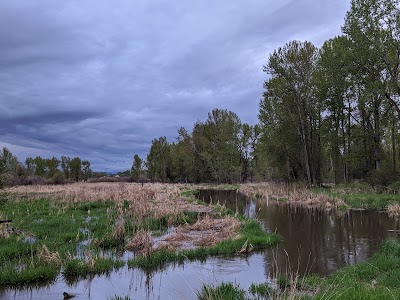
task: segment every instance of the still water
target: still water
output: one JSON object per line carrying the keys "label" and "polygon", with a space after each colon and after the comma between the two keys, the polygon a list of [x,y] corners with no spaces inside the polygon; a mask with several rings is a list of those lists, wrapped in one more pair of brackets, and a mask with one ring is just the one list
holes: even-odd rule
{"label": "still water", "polygon": [[[283,203],[270,202],[268,206],[266,200],[256,201],[245,197],[233,191],[212,191],[206,190],[200,192],[199,198],[207,202],[212,199],[213,203],[218,202],[235,211],[237,206],[238,211],[248,217],[260,219],[266,231],[279,233],[283,238],[283,242],[275,249],[275,265],[282,271],[288,267],[288,258],[293,271],[297,271],[301,274],[313,274],[326,275],[347,264],[353,264],[365,260],[378,250],[381,243],[386,239],[395,238],[395,234],[387,231],[396,228],[396,221],[383,212],[369,210],[329,211],[318,208],[309,208]],[[268,256],[269,250],[264,254]]]}
{"label": "still water", "polygon": [[95,276],[76,281],[67,281],[60,275],[53,284],[21,289],[12,289],[0,290],[0,299],[63,299],[63,291],[77,295],[73,299],[109,299],[115,296],[128,296],[132,299],[196,299],[196,292],[203,284],[227,282],[236,282],[246,289],[251,283],[270,282],[272,277],[287,270],[297,271],[301,274],[313,274],[326,275],[347,264],[352,264],[365,260],[378,249],[381,242],[386,239],[395,238],[394,234],[387,231],[396,227],[395,220],[390,218],[384,213],[369,211],[328,212],[318,209],[309,209],[286,204],[269,203],[248,199],[233,191],[201,191],[197,197],[206,201],[218,202],[251,218],[257,217],[268,232],[276,232],[283,237],[283,242],[276,247],[247,256],[223,257],[213,257],[204,262],[188,262],[182,265],[171,264],[160,270],[145,270],[122,268],[106,276]]}

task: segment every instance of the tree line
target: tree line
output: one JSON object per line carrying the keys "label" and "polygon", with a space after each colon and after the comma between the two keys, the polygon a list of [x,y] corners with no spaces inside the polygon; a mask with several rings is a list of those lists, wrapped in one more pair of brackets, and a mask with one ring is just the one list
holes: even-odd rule
{"label": "tree line", "polygon": [[152,180],[166,181],[217,182],[241,182],[254,179],[265,180],[303,181],[310,185],[317,185],[323,182],[347,182],[360,179],[366,179],[379,184],[386,184],[397,179],[399,166],[400,71],[400,10],[399,0],[353,0],[342,27],[342,35],[329,39],[319,48],[309,42],[292,41],[277,49],[272,53],[263,69],[268,77],[264,84],[265,91],[259,104],[258,125],[241,124],[237,114],[226,110],[216,109],[209,113],[207,121],[195,123],[191,132],[183,128],[179,129],[176,142],[168,143],[165,137],[154,139],[147,157],[147,177]]}
{"label": "tree line", "polygon": [[[130,175],[134,181],[191,182],[206,182],[225,183],[268,180],[292,182],[301,181],[310,186],[325,182],[336,183],[358,180],[367,180],[374,184],[386,185],[398,179],[400,143],[399,121],[400,117],[400,0],[352,0],[350,9],[346,15],[341,35],[327,40],[320,49],[310,42],[292,41],[273,51],[263,69],[266,75],[262,97],[259,103],[258,124],[243,124],[236,113],[223,109],[215,109],[209,112],[206,120],[196,122],[191,130],[181,127],[174,142],[168,142],[165,136],[153,139],[145,161],[135,154],[132,169],[121,173],[121,175]],[[90,163],[79,158],[64,157],[57,159],[28,158],[23,166],[7,149],[3,149],[0,158],[0,184],[5,182],[5,174],[13,173],[13,178],[36,176],[57,181],[57,177],[73,181],[86,180],[90,175]]]}
{"label": "tree line", "polygon": [[44,183],[50,183],[59,184],[69,182],[74,182],[83,180],[86,181],[91,177],[92,173],[90,166],[90,162],[86,160],[82,160],[78,157],[71,158],[67,156],[63,156],[59,159],[53,156],[52,158],[43,158],[39,156],[34,158],[30,157],[26,158],[25,164],[18,161],[17,157],[12,154],[5,146],[0,153],[0,188],[6,185],[33,184]]}

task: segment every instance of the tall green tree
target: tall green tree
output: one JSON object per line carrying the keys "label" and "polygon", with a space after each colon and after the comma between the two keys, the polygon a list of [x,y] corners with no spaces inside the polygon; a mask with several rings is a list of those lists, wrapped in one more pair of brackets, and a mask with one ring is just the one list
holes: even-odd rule
{"label": "tall green tree", "polygon": [[133,164],[131,169],[132,179],[136,181],[138,183],[142,174],[143,168],[143,161],[136,153],[134,156]]}
{"label": "tall green tree", "polygon": [[380,88],[387,99],[400,118],[400,104],[399,100],[400,90],[400,75],[399,71],[400,65],[400,0],[352,0],[351,7],[346,16],[345,23],[343,27],[343,31],[352,42],[352,50],[355,54],[354,57],[357,67],[364,76],[372,75],[379,80],[373,82],[369,82],[369,85],[374,85]]}
{"label": "tall green tree", "polygon": [[[266,90],[260,104],[260,121],[264,126],[266,137],[277,139],[268,142],[278,142],[279,148],[274,151],[275,160],[282,160],[277,157],[283,153],[278,150],[283,147],[284,158],[288,177],[304,176],[309,185],[320,183],[320,168],[321,164],[320,147],[320,132],[322,107],[315,95],[313,80],[314,74],[319,56],[319,51],[312,43],[292,41],[272,53],[269,58],[268,64],[264,67],[264,71],[272,77],[263,84]],[[299,158],[291,150],[291,146],[300,146]],[[300,162],[301,170],[295,165]],[[295,174],[298,169],[303,174]],[[282,161],[278,165],[282,170]]]}
{"label": "tall green tree", "polygon": [[147,166],[149,178],[153,181],[160,181],[165,182],[169,179],[168,175],[170,164],[170,145],[167,140],[165,136],[158,139],[154,139],[151,146],[150,151],[147,157]]}
{"label": "tall green tree", "polygon": [[70,162],[71,164],[71,159],[70,157],[62,156],[61,159],[61,167],[64,174],[67,179],[69,179],[71,176],[71,167]]}
{"label": "tall green tree", "polygon": [[48,178],[52,178],[57,171],[60,164],[60,160],[53,156],[51,159],[46,159],[45,161],[45,165],[46,173]]}
{"label": "tall green tree", "polygon": [[76,158],[71,159],[69,163],[70,173],[70,178],[77,182],[78,181],[81,179],[82,179],[82,162],[80,158],[78,157],[74,157]]}
{"label": "tall green tree", "polygon": [[83,162],[82,160],[82,172],[83,180],[86,181],[91,177],[92,171],[90,168],[90,164],[91,165],[89,161],[88,160],[84,160]]}
{"label": "tall green tree", "polygon": [[35,170],[35,175],[45,178],[46,176],[46,160],[39,156],[38,156],[34,158]]}
{"label": "tall green tree", "polygon": [[19,164],[16,156],[14,156],[8,148],[4,147],[3,147],[1,152],[0,153],[0,188],[3,188],[4,186],[7,182],[16,172]]}

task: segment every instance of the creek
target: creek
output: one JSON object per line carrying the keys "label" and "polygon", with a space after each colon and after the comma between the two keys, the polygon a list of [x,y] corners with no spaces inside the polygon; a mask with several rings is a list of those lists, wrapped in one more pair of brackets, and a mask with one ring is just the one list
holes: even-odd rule
{"label": "creek", "polygon": [[[195,293],[204,284],[216,284],[224,282],[236,282],[246,289],[253,283],[272,282],[272,278],[287,271],[295,271],[302,275],[314,274],[327,275],[343,266],[363,261],[370,257],[379,247],[383,240],[397,237],[388,231],[395,228],[397,222],[381,212],[353,210],[345,211],[328,211],[317,208],[309,208],[283,203],[269,202],[249,199],[234,191],[201,190],[197,197],[207,202],[219,203],[250,218],[256,218],[261,221],[265,230],[269,232],[276,232],[282,236],[283,240],[278,246],[246,256],[222,257],[215,257],[202,261],[186,262],[182,265],[170,264],[164,268],[155,270],[130,269],[126,266],[107,275],[92,276],[82,280],[67,280],[60,274],[54,283],[15,289],[0,289],[0,299],[63,299],[63,291],[77,295],[73,299],[110,299],[115,296],[128,296],[132,299],[196,299]],[[130,257],[130,253],[123,253],[124,259]]]}

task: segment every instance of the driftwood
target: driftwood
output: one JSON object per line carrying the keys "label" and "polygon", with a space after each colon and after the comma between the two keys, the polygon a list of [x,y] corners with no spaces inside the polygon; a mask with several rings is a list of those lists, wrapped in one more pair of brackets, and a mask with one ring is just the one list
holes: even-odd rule
{"label": "driftwood", "polygon": [[240,251],[239,250],[239,254],[250,253],[254,248],[252,244],[250,242],[249,244],[249,239],[247,239],[245,243],[243,245]]}

